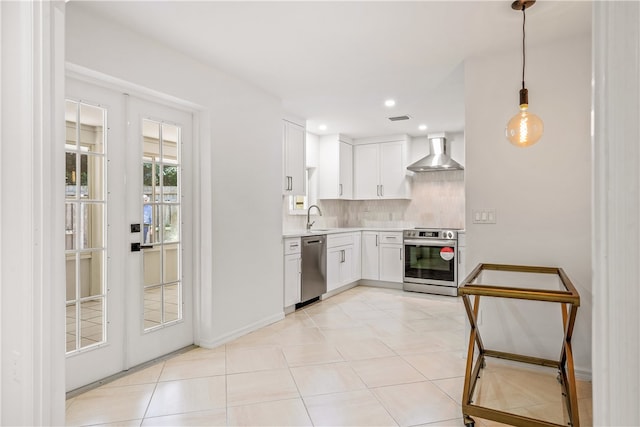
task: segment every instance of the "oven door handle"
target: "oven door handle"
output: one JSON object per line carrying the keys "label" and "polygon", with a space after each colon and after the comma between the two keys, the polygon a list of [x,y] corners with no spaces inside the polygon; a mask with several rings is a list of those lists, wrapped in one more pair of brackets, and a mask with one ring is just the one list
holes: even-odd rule
{"label": "oven door handle", "polygon": [[404,245],[427,246],[448,247],[452,247],[457,246],[456,241],[452,240],[404,240]]}

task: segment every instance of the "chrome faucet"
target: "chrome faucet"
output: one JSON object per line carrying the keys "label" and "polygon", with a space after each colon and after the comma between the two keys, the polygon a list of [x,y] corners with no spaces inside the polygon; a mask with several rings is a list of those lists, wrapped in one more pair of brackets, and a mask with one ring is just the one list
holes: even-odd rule
{"label": "chrome faucet", "polygon": [[318,211],[319,215],[322,216],[322,213],[318,205],[312,205],[308,207],[307,216],[306,230],[309,231],[310,231],[312,226],[315,222],[316,221],[310,222],[310,213],[311,209],[315,207]]}

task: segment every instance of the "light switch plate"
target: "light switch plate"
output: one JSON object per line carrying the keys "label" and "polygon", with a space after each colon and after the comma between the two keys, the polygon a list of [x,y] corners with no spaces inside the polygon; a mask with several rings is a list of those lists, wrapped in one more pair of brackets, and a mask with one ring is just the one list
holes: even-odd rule
{"label": "light switch plate", "polygon": [[496,214],[496,209],[472,209],[473,224],[495,224],[497,219]]}

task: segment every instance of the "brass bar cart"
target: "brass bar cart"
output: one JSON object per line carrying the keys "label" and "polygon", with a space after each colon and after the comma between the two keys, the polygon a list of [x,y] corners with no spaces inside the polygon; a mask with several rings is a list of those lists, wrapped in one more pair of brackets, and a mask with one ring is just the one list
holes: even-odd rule
{"label": "brass bar cart", "polygon": [[[518,426],[566,426],[566,424],[558,424],[473,404],[473,395],[482,369],[486,366],[485,357],[490,357],[543,366],[558,369],[557,379],[560,383],[569,419],[569,426],[579,427],[579,423],[576,386],[571,342],[577,311],[580,304],[580,297],[569,278],[561,268],[480,263],[466,278],[459,288],[459,293],[462,297],[470,325],[470,332],[462,401],[462,409],[465,426],[472,427],[476,424],[472,416]],[[561,308],[564,338],[558,360],[547,359],[487,349],[484,345],[478,329],[478,315],[481,296],[559,303]],[[558,276],[562,290],[533,289],[521,284],[511,285],[482,283],[484,272],[532,273],[554,275]],[[477,348],[477,356],[474,361]]]}

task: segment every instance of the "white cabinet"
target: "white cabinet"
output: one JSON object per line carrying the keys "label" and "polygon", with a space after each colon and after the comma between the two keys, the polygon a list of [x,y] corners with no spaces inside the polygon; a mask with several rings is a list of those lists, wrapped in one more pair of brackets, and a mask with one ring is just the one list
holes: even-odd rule
{"label": "white cabinet", "polygon": [[284,307],[289,307],[300,302],[301,280],[301,238],[289,238],[284,240]]}
{"label": "white cabinet", "polygon": [[346,137],[338,135],[327,135],[320,138],[318,145],[318,199],[353,199],[353,147],[350,142]]}
{"label": "white cabinet", "polygon": [[410,197],[410,190],[406,167],[407,163],[407,140],[399,141],[354,145],[354,199],[401,199]]}
{"label": "white cabinet", "polygon": [[283,119],[283,166],[284,171],[283,176],[283,194],[288,195],[305,195],[305,165],[306,161],[305,154],[305,142],[306,132],[304,127]]}
{"label": "white cabinet", "polygon": [[372,231],[362,231],[362,255],[361,259],[362,267],[362,279],[375,280],[379,280],[379,233]]}
{"label": "white cabinet", "polygon": [[360,248],[360,233],[341,233],[327,235],[327,292],[331,291],[360,279],[360,263],[356,261],[360,256],[359,250]]}
{"label": "white cabinet", "polygon": [[460,285],[466,277],[467,273],[466,264],[466,233],[463,231],[459,231],[458,234],[458,280],[458,285]]}
{"label": "white cabinet", "polygon": [[365,231],[362,234],[362,279],[377,280],[399,283],[403,282],[404,260],[402,237],[402,232],[387,232]]}

